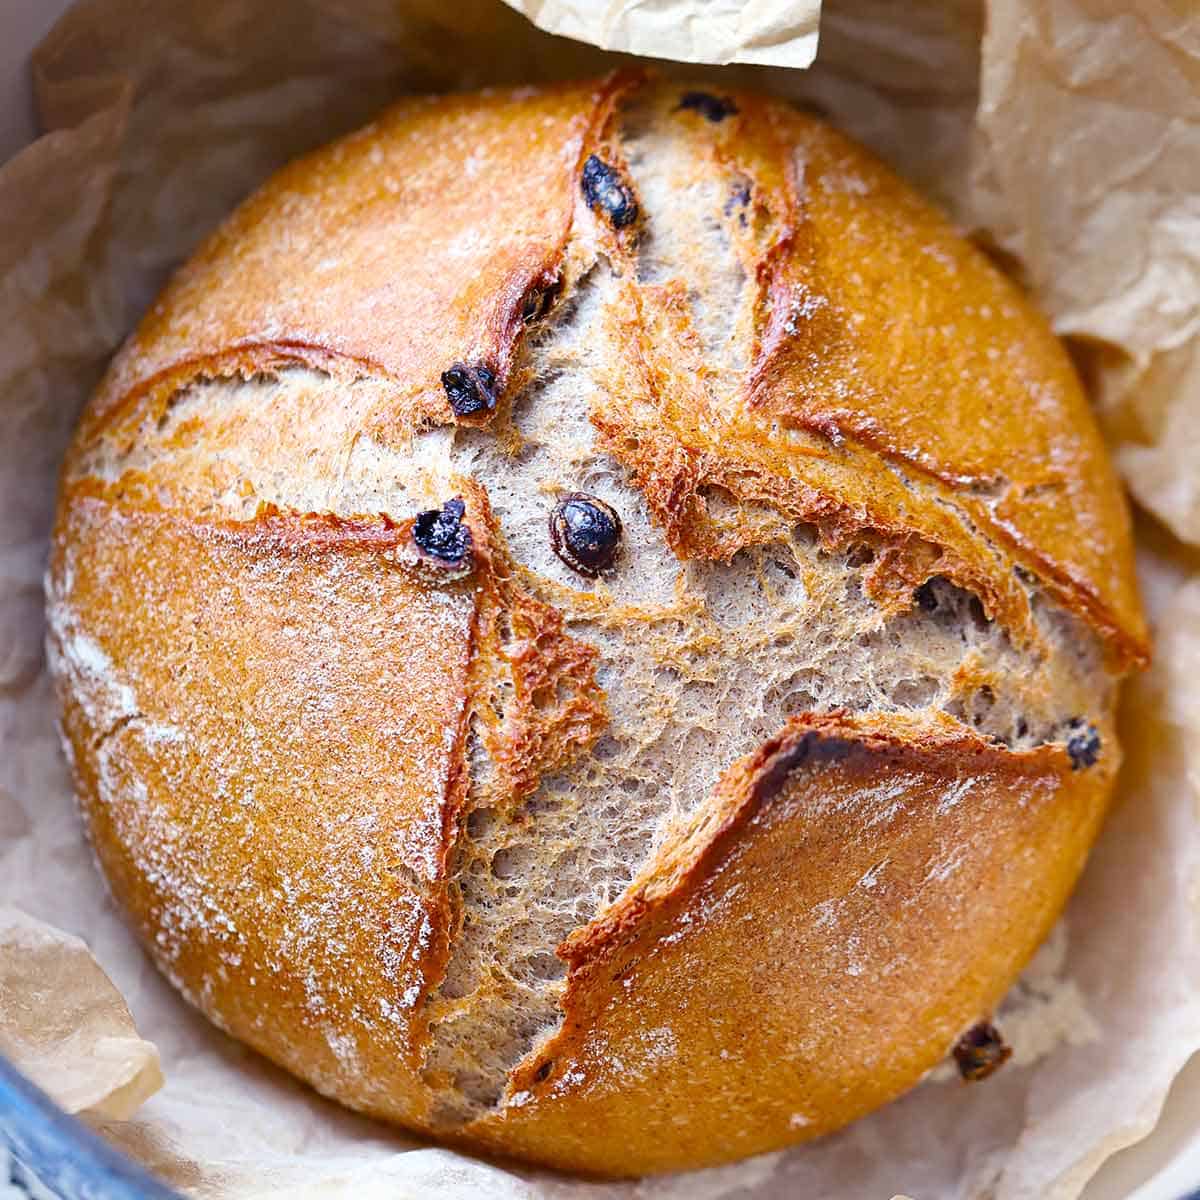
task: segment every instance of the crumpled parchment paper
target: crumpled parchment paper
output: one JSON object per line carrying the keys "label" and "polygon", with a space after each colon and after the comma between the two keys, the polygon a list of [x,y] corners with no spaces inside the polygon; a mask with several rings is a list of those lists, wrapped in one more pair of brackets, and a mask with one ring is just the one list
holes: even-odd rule
{"label": "crumpled parchment paper", "polygon": [[971,215],[1026,268],[1029,281],[1062,334],[1078,335],[1110,347],[1110,368],[1101,381],[1102,410],[1118,462],[1135,497],[1186,542],[1200,542],[1200,319],[1200,17],[1193,6],[1163,3],[1118,4],[1102,0],[1062,0],[1053,4],[1022,3],[990,25],[984,44]]}
{"label": "crumpled parchment paper", "polygon": [[[1158,645],[1155,665],[1127,690],[1122,718],[1128,759],[1116,808],[1063,923],[1002,1009],[1001,1024],[1019,1044],[1016,1060],[982,1087],[931,1080],[890,1107],[819,1143],[722,1169],[636,1184],[592,1184],[484,1164],[363,1121],[314,1096],[207,1025],[156,975],[121,923],[84,846],[58,747],[42,655],[41,576],[58,462],[78,410],[112,352],[171,268],[242,195],[289,157],[356,125],[398,93],[576,76],[606,69],[617,57],[537,30],[499,0],[175,0],[80,0],[34,58],[45,136],[0,170],[0,899],[85,940],[163,1060],[167,1083],[130,1121],[92,1120],[103,1133],[183,1191],[208,1197],[519,1197],[523,1200],[776,1200],[858,1200],[904,1193],[919,1200],[1064,1200],[1077,1196],[1106,1157],[1152,1128],[1170,1083],[1200,1043],[1200,934],[1196,901],[1200,840],[1200,459],[1186,439],[1200,428],[1199,164],[1200,22],[1166,0],[995,0],[988,14],[973,0],[828,0],[821,17],[820,54],[807,72],[748,65],[685,68],[688,75],[768,88],[820,111],[873,147],[1011,259],[1080,352],[1122,469],[1143,507],[1140,565]],[[573,32],[602,44],[644,10],[658,56],[684,58],[701,48],[697,3],[528,3],[541,20],[588,19]],[[802,46],[806,5],[751,3],[743,35]],[[90,1048],[68,1067],[77,1090],[95,1082]],[[749,45],[704,53],[745,60]],[[74,947],[50,966],[65,972]]]}
{"label": "crumpled parchment paper", "polygon": [[602,48],[695,63],[748,63],[791,68],[807,68],[816,56],[820,0],[783,4],[770,0],[638,0],[504,0],[544,31],[578,39]]}
{"label": "crumpled parchment paper", "polygon": [[138,1036],[126,1004],[81,940],[10,908],[0,907],[0,1052],[67,1112],[125,1121],[163,1082],[156,1048]]}

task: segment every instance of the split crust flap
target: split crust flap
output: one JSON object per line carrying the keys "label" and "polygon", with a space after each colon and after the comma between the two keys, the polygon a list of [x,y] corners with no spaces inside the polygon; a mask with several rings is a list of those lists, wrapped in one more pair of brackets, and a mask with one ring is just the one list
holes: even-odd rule
{"label": "split crust flap", "polygon": [[[689,828],[667,844],[608,914],[570,937],[560,951],[572,962],[561,1030],[514,1071],[506,1107],[465,1132],[506,1152],[541,1154],[554,1166],[620,1175],[630,1161],[666,1170],[682,1156],[699,1164],[750,1154],[838,1127],[894,1095],[942,1058],[961,1029],[961,1012],[988,1012],[1022,963],[1016,947],[1048,930],[1073,886],[1103,814],[1117,756],[1086,772],[1074,772],[1061,745],[1017,753],[994,745],[949,719],[933,722],[896,715],[862,717],[830,714],[794,718],[778,736],[731,768]],[[1033,853],[1043,869],[1028,874]]]}
{"label": "split crust flap", "polygon": [[424,1031],[410,1016],[444,968],[452,917],[445,870],[451,832],[465,789],[462,749],[476,614],[476,599],[469,582],[433,582],[408,551],[409,522],[349,521],[266,512],[249,523],[215,523],[127,504],[99,487],[77,491],[65,505],[53,547],[48,610],[49,634],[79,790],[95,799],[87,809],[89,832],[113,888],[165,973],[227,1030],[331,1090],[348,1074],[388,1082],[387,1104],[404,1107]]}

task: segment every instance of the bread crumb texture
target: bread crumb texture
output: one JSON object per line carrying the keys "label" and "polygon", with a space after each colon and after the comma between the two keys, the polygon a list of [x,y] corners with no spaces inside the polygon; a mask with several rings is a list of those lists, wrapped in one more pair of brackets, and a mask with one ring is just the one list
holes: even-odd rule
{"label": "bread crumb texture", "polygon": [[[1118,678],[1147,657],[1123,502],[1068,358],[1019,292],[937,214],[864,152],[817,121],[756,95],[712,95],[628,73],[587,85],[407,100],[358,133],[287,167],[235,213],[172,282],[118,357],[84,417],[66,466],[48,581],[49,650],[86,826],[111,884],[162,970],[209,1018],[323,1091],[360,1110],[474,1147],[603,1175],[722,1162],[831,1131],[911,1086],[996,1005],[1058,915],[1099,825],[1119,758],[1112,720]],[[550,536],[556,503],[581,494],[571,531],[606,569],[582,574]]]}

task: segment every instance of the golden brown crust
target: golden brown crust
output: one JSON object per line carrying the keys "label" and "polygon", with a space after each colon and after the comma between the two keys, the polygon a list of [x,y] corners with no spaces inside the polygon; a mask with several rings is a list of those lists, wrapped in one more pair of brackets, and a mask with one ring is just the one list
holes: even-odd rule
{"label": "golden brown crust", "polygon": [[469,581],[432,584],[409,548],[409,522],[353,521],[265,512],[249,523],[208,523],[123,503],[118,490],[88,486],[65,496],[52,553],[49,622],[67,733],[91,838],[115,893],[163,969],[230,1032],[330,1091],[348,1077],[393,1082],[386,1103],[393,1114],[419,1119],[424,1099],[393,1064],[415,1062],[427,1030],[411,1016],[444,969],[450,920],[446,873],[449,832],[466,787],[462,761],[476,601]]}
{"label": "golden brown crust", "polygon": [[[678,106],[674,90],[625,75],[584,85],[407,101],[358,134],[288,167],[236,213],[175,280],[118,358],[85,416],[68,464],[50,573],[51,643],[82,806],[112,887],[165,971],[217,1022],[323,1090],[365,1111],[425,1129],[439,1128],[428,1058],[432,1003],[466,916],[450,878],[465,802],[511,814],[592,747],[610,720],[595,647],[569,634],[554,589],[513,560],[481,483],[454,478],[472,540],[469,564],[450,570],[413,546],[413,485],[403,514],[346,518],[260,506],[243,466],[258,455],[286,473],[342,473],[360,443],[394,455],[430,424],[488,424],[517,448],[508,403],[534,376],[521,340],[525,298],[561,278],[572,287],[602,259],[614,278],[596,367],[606,386],[588,414],[603,449],[625,468],[678,558],[720,560],[813,524],[824,551],[873,555],[863,586],[883,620],[909,609],[924,582],[940,576],[969,591],[1037,663],[1061,653],[1040,637],[1034,602],[1055,601],[1107,645],[1114,672],[1146,658],[1125,507],[1064,352],[1010,284],[900,182],[840,135],[771,101],[739,94],[730,118],[715,123]],[[513,1072],[503,1106],[459,1131],[466,1144],[601,1174],[694,1166],[773,1148],[834,1128],[908,1087],[1009,984],[1060,908],[1096,832],[1117,760],[1109,713],[1097,712],[1102,759],[1076,771],[1060,743],[1014,753],[949,719],[805,714],[731,769],[689,822],[670,833],[624,895],[559,948],[569,967],[562,1028]],[[618,103],[639,94],[687,145],[696,178],[746,195],[728,233],[732,256],[754,285],[749,358],[740,367],[708,353],[683,280],[647,281],[638,224],[613,228],[584,209],[579,176],[593,151],[626,177],[634,164]],[[270,376],[296,363],[332,376],[341,393],[291,394],[287,415],[198,401],[175,427],[165,419],[180,390],[205,377]],[[456,362],[493,372],[498,412],[455,417],[440,376]],[[952,683],[958,697],[995,684],[994,664],[964,659]],[[624,621],[599,593],[562,600],[577,619]],[[244,498],[251,520],[221,518],[227,491]]]}
{"label": "golden brown crust", "polygon": [[606,915],[571,937],[561,951],[571,962],[563,1028],[515,1071],[506,1107],[464,1131],[471,1143],[574,1170],[611,1175],[714,1164],[828,1132],[901,1092],[938,1061],[965,1026],[994,1004],[1052,923],[1077,876],[1100,820],[1116,765],[1114,753],[1086,771],[1073,771],[1061,745],[1018,754],[994,745],[954,723],[835,715],[798,717],[776,738],[732,767],[696,820]]}
{"label": "golden brown crust", "polygon": [[289,165],[237,210],[179,273],[115,361],[81,428],[85,439],[141,398],[160,405],[192,378],[269,370],[294,361],[345,374],[381,374],[396,383],[387,408],[376,415],[376,433],[395,437],[421,423],[453,420],[440,377],[453,363],[488,364],[501,389],[510,372],[526,294],[556,277],[570,226],[582,152],[633,75],[575,86],[418,98],[394,106],[371,126]]}
{"label": "golden brown crust", "polygon": [[[1092,622],[1123,663],[1145,663],[1147,636],[1135,587],[1128,513],[1098,430],[1067,353],[1019,290],[913,191],[850,143],[801,115],[778,109],[772,114],[784,141],[797,147],[805,181],[790,253],[778,255],[769,273],[770,317],[748,385],[749,405],[823,436],[851,438],[948,487],[954,504],[1064,603]],[[1063,514],[1089,514],[1087,535]]]}
{"label": "golden brown crust", "polygon": [[264,504],[250,521],[196,519],[161,507],[128,476],[114,486],[86,480],[62,496],[49,576],[49,638],[76,782],[93,846],[117,897],[160,966],[186,996],[222,1027],[324,1091],[386,1118],[425,1126],[432,1095],[419,1078],[429,1031],[421,1006],[443,977],[459,915],[447,871],[467,786],[467,730],[473,717],[497,759],[494,799],[513,804],[594,742],[605,725],[604,693],[595,685],[595,648],[564,634],[561,615],[520,586],[481,489],[464,484],[471,551],[461,567],[440,563],[413,542],[414,521],[283,512]]}

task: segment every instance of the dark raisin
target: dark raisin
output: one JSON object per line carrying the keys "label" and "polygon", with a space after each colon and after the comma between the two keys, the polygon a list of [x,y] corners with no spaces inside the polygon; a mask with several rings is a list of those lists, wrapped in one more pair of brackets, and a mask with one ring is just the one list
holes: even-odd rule
{"label": "dark raisin", "polygon": [[495,375],[491,368],[482,364],[472,366],[457,362],[441,375],[441,380],[453,412],[458,416],[468,416],[494,409],[497,400]]}
{"label": "dark raisin", "polygon": [[440,510],[435,509],[422,512],[415,518],[412,533],[414,542],[425,554],[453,566],[463,566],[470,558],[472,545],[470,529],[463,521],[465,506],[461,498],[457,497],[446,502]]}
{"label": "dark raisin", "polygon": [[959,1038],[953,1049],[953,1055],[962,1078],[967,1081],[977,1081],[986,1078],[996,1070],[1011,1056],[1012,1050],[1004,1041],[998,1030],[988,1022],[984,1021],[975,1025]]}
{"label": "dark raisin", "polygon": [[738,112],[736,104],[729,98],[701,91],[689,91],[682,95],[678,108],[697,112],[711,122],[717,123]]}
{"label": "dark raisin", "polygon": [[604,162],[594,154],[589,156],[584,165],[581,183],[582,191],[586,202],[593,211],[599,209],[605,214],[614,228],[621,229],[633,223],[638,217],[638,206],[632,191],[617,169]]}
{"label": "dark raisin", "polygon": [[1068,740],[1066,749],[1071,761],[1072,769],[1077,770],[1092,766],[1097,762],[1101,752],[1101,739],[1095,727],[1081,718],[1075,718],[1068,724],[1072,732]]}
{"label": "dark raisin", "polygon": [[553,1059],[548,1059],[539,1064],[534,1073],[533,1079],[537,1082],[543,1082],[548,1078],[552,1071],[554,1064]]}
{"label": "dark raisin", "polygon": [[934,585],[934,580],[930,579],[916,589],[915,598],[921,609],[926,612],[933,612],[937,611],[939,604]]}
{"label": "dark raisin", "polygon": [[557,300],[562,290],[562,278],[556,278],[542,286],[535,286],[528,291],[523,302],[522,318],[525,325],[532,325],[544,318]]}
{"label": "dark raisin", "polygon": [[573,492],[560,500],[550,514],[549,524],[552,547],[560,559],[576,572],[593,579],[613,564],[620,549],[622,527],[618,514],[605,502],[593,496]]}

